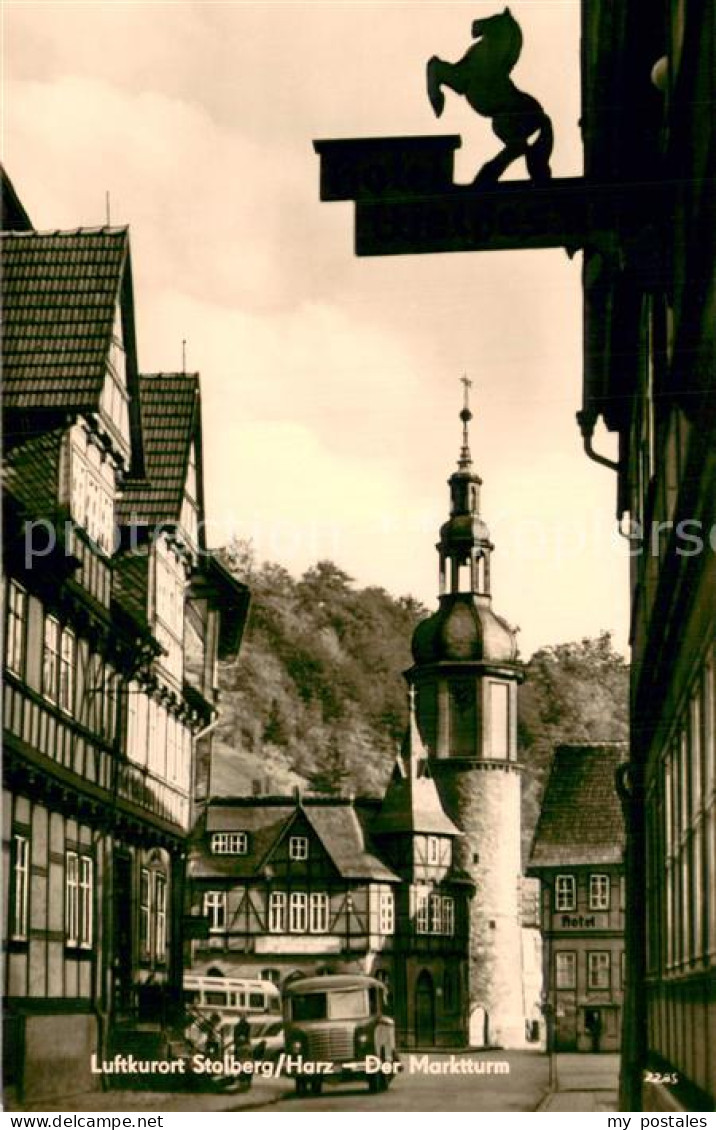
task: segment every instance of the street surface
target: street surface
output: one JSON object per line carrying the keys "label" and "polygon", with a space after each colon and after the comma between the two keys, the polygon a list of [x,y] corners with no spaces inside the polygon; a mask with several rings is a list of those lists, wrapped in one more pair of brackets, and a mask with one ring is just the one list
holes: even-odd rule
{"label": "street surface", "polygon": [[[275,1101],[276,1090],[265,1106],[260,1104],[261,1082],[257,1082],[254,1089],[252,1108],[270,1113],[284,1111],[349,1112],[394,1111],[457,1111],[461,1112],[534,1111],[546,1093],[548,1081],[548,1059],[537,1051],[502,1052],[498,1051],[455,1052],[454,1062],[469,1061],[509,1064],[509,1073],[497,1074],[450,1073],[442,1069],[451,1065],[450,1053],[400,1053],[406,1070],[396,1076],[388,1091],[378,1094],[370,1093],[366,1082],[326,1085],[321,1096],[296,1097],[294,1083],[287,1084],[282,1097]],[[417,1068],[408,1074],[411,1055],[417,1060],[427,1059],[435,1067],[441,1065],[439,1074],[425,1073]]]}
{"label": "street surface", "polygon": [[[598,1111],[617,1110],[618,1055],[556,1055],[552,1063],[553,1093],[550,1093],[550,1060],[543,1052],[535,1051],[472,1051],[455,1053],[455,1060],[485,1065],[485,1074],[450,1073],[442,1069],[452,1061],[449,1053],[400,1053],[407,1070],[398,1075],[387,1092],[370,1094],[366,1082],[327,1086],[321,1096],[296,1098],[294,1083],[284,1078],[268,1079],[257,1078],[250,1090],[243,1093],[159,1091],[131,1091],[111,1090],[73,1095],[28,1107],[8,1103],[8,1109],[78,1112],[139,1111],[155,1114],[165,1111],[194,1112],[254,1110],[267,1113],[289,1111],[346,1112],[373,1111],[458,1112]],[[439,1073],[425,1073],[419,1070],[408,1073],[411,1054],[420,1060],[424,1055]],[[508,1064],[510,1073],[496,1074],[487,1065]]]}
{"label": "street surface", "polygon": [[582,1112],[618,1111],[618,1088],[619,1056],[614,1054],[591,1055],[577,1054],[561,1054],[554,1057],[552,1091],[539,1110],[545,1111]]}

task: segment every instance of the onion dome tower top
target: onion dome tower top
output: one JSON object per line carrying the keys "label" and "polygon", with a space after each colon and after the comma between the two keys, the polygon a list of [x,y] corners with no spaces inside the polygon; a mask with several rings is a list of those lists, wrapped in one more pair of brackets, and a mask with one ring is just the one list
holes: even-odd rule
{"label": "onion dome tower top", "polygon": [[418,625],[412,640],[413,656],[417,665],[445,661],[471,661],[514,663],[517,657],[516,632],[491,610],[490,561],[493,548],[488,528],[480,515],[480,490],[482,480],[473,468],[469,442],[469,424],[473,416],[469,402],[469,392],[472,382],[463,376],[464,401],[460,416],[463,428],[462,443],[456,471],[450,477],[450,517],[440,530],[440,537],[436,547],[439,555],[440,607],[435,614]]}

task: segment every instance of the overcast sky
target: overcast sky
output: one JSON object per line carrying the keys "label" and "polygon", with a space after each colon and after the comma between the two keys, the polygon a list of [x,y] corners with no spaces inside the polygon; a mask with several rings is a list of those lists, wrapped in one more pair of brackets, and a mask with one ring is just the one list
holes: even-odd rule
{"label": "overcast sky", "polygon": [[[425,97],[424,62],[434,53],[455,61],[469,45],[472,19],[499,10],[499,4],[439,2],[75,3],[4,0],[4,161],[37,229],[102,225],[109,191],[111,223],[130,224],[140,367],[145,371],[181,369],[183,337],[187,340],[187,367],[202,375],[207,507],[215,544],[235,533],[253,538],[259,557],[279,561],[296,574],[323,556],[332,558],[361,584],[380,584],[396,595],[411,593],[433,607],[437,590],[436,532],[447,513],[447,477],[455,467],[460,441],[461,374],[473,379],[472,455],[483,480],[483,511],[494,539],[493,588],[495,610],[520,627],[523,656],[537,647],[612,629],[619,649],[627,647],[627,555],[614,527],[615,475],[584,457],[574,416],[581,403],[580,263],[560,251],[464,254],[357,260],[352,253],[352,205],[319,203],[314,138],[461,132],[457,179],[468,180],[498,146],[488,124],[451,93],[439,122]],[[526,43],[512,78],[541,101],[555,123],[554,175],[579,174],[579,0],[516,0],[511,9],[522,25]],[[604,435],[596,445],[611,455],[614,438]]]}

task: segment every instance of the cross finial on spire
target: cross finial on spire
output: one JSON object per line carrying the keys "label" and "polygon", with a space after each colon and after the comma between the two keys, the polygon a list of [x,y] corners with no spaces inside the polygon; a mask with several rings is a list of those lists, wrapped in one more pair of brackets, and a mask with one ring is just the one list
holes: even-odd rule
{"label": "cross finial on spire", "polygon": [[465,374],[459,379],[464,386],[464,402],[463,407],[460,413],[460,417],[463,423],[463,441],[458,465],[460,470],[468,470],[472,464],[469,442],[468,426],[472,416],[469,404],[469,391],[473,383]]}

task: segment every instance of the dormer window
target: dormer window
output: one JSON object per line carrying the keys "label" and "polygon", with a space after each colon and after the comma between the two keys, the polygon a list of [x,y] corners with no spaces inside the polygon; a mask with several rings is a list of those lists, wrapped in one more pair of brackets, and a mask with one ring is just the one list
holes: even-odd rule
{"label": "dormer window", "polygon": [[248,854],[248,837],[247,833],[243,831],[231,832],[213,833],[211,837],[211,849],[213,854],[242,855]]}
{"label": "dormer window", "polygon": [[302,861],[308,859],[308,848],[309,842],[307,837],[301,836],[291,836],[289,840],[289,858],[294,861]]}

